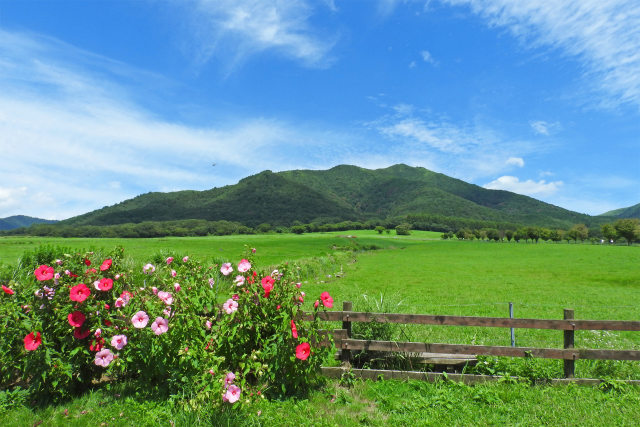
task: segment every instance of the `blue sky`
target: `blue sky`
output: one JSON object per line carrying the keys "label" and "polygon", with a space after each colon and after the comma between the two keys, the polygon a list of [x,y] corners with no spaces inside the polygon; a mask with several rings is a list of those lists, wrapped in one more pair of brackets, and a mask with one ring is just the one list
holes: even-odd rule
{"label": "blue sky", "polygon": [[264,170],[325,169],[342,163],[377,169],[399,163],[428,168],[481,186],[517,192],[576,211],[593,214],[640,203],[640,3],[635,0],[524,0],[343,1],[339,0],[219,0],[0,1],[0,217],[20,214],[60,220],[151,191],[200,190],[236,183],[241,178]]}

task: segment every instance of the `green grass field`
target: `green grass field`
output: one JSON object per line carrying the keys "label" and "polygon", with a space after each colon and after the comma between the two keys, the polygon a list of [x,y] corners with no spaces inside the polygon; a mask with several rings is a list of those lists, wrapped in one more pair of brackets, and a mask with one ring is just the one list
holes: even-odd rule
{"label": "green grass field", "polygon": [[[562,318],[562,308],[575,308],[576,318],[635,320],[640,319],[640,247],[581,244],[528,244],[449,241],[439,240],[439,233],[415,232],[410,236],[379,235],[371,231],[345,232],[302,235],[261,235],[193,238],[141,239],[62,239],[0,238],[0,262],[13,265],[24,251],[42,243],[77,248],[124,246],[127,254],[142,265],[150,254],[163,250],[175,250],[194,257],[239,259],[245,245],[257,248],[257,261],[268,264],[327,255],[358,243],[360,248],[373,246],[384,249],[357,252],[310,279],[303,289],[310,297],[327,288],[333,296],[338,310],[344,300],[354,301],[354,309],[375,308],[381,297],[387,310],[397,312],[508,317],[508,302],[514,302],[516,317],[537,318]],[[238,413],[209,414],[206,408],[183,410],[168,401],[121,391],[100,390],[66,404],[38,409],[20,406],[3,412],[3,401],[0,395],[0,415],[6,425],[32,425],[41,419],[48,425],[170,425],[227,425],[384,425],[400,423],[426,425],[523,424],[634,425],[640,415],[639,389],[632,387],[607,392],[591,387],[529,386],[510,382],[471,387],[447,384],[426,384],[410,381],[357,382],[348,389],[331,380],[325,388],[313,392],[305,399],[267,402]],[[498,328],[424,327],[411,326],[405,329],[399,338],[433,342],[509,345],[509,330]],[[640,334],[633,332],[600,332],[578,331],[576,335],[576,347],[640,349]],[[640,379],[638,362],[603,362],[577,361],[576,376],[605,376]],[[562,347],[562,332],[517,329],[515,338],[519,346]],[[537,368],[556,376],[562,375],[561,361],[542,361]]]}

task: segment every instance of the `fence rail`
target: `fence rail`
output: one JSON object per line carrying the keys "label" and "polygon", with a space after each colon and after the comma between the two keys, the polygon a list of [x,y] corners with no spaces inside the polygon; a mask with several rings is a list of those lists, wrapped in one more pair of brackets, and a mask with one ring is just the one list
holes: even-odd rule
{"label": "fence rail", "polygon": [[[533,357],[564,360],[564,378],[574,378],[575,361],[581,359],[618,360],[640,360],[640,350],[588,349],[574,347],[574,331],[579,330],[595,330],[640,331],[640,321],[588,320],[576,320],[572,309],[564,309],[564,319],[534,319],[436,315],[352,312],[352,302],[344,301],[342,311],[324,312],[317,313],[318,318],[324,321],[342,321],[342,329],[331,331],[335,344],[341,351],[341,359],[344,366],[351,366],[351,352],[359,350],[370,351],[451,354],[482,355],[516,357]],[[351,333],[352,322],[377,322],[430,325],[546,329],[563,331],[564,344],[562,349],[552,348],[518,347],[455,344],[364,340],[353,339]]]}

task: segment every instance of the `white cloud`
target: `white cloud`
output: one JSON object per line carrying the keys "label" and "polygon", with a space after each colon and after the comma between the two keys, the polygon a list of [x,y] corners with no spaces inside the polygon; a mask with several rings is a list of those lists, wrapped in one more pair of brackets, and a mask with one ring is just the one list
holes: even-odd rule
{"label": "white cloud", "polygon": [[[243,60],[248,56],[272,49],[310,66],[326,66],[330,61],[328,55],[335,42],[335,37],[323,34],[308,22],[313,12],[312,4],[304,0],[190,0],[184,3],[178,2],[173,3],[189,8],[193,22],[192,30],[200,47],[200,62],[206,62],[217,54],[231,57],[233,64]],[[331,0],[325,3],[330,8],[336,8]]]}
{"label": "white cloud", "polygon": [[549,47],[556,48],[568,55],[577,58],[586,65],[585,82],[594,83],[607,95],[607,103],[614,105],[629,103],[640,108],[640,3],[636,0],[530,0],[524,1],[502,0],[441,0],[454,5],[468,5],[476,13],[487,19],[491,26],[506,27],[515,35],[533,47]]}
{"label": "white cloud", "polygon": [[507,165],[511,165],[520,167],[524,167],[524,160],[520,157],[509,157],[506,162]]}
{"label": "white cloud", "polygon": [[504,190],[531,196],[548,196],[557,192],[559,188],[563,185],[563,181],[546,182],[544,179],[537,182],[532,180],[520,181],[519,178],[512,176],[503,176],[485,185],[484,188],[491,189]]}
{"label": "white cloud", "polygon": [[534,132],[535,133],[541,135],[548,136],[555,132],[561,128],[560,124],[557,122],[548,122],[541,120],[531,121],[529,123]]}
{"label": "white cloud", "polygon": [[433,65],[436,65],[436,61],[435,60],[432,56],[430,52],[426,50],[422,50],[421,52],[421,56],[424,62],[429,63]]}

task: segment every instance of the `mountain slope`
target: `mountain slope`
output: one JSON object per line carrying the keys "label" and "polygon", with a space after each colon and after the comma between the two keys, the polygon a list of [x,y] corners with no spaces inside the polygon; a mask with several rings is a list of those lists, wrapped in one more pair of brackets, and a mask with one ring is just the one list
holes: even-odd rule
{"label": "mountain slope", "polygon": [[54,220],[49,220],[37,218],[21,215],[17,215],[4,218],[0,218],[0,230],[9,230],[22,227],[26,227],[33,224],[46,223],[48,224],[58,222]]}
{"label": "mountain slope", "polygon": [[150,193],[61,222],[70,225],[102,225],[188,219],[223,220],[236,221],[252,227],[265,222],[274,225],[289,225],[296,221],[307,223],[317,220],[335,222],[351,220],[383,219],[411,214],[432,215],[553,227],[568,227],[577,223],[602,223],[602,219],[570,211],[528,197],[505,191],[487,189],[422,168],[399,164],[383,169],[371,170],[343,164],[327,170],[295,170],[276,173],[265,171],[243,179],[236,184],[204,191],[181,191],[169,193]]}
{"label": "mountain slope", "polygon": [[613,217],[621,219],[628,218],[640,218],[640,203],[629,207],[622,208],[607,212],[600,215],[600,216]]}

